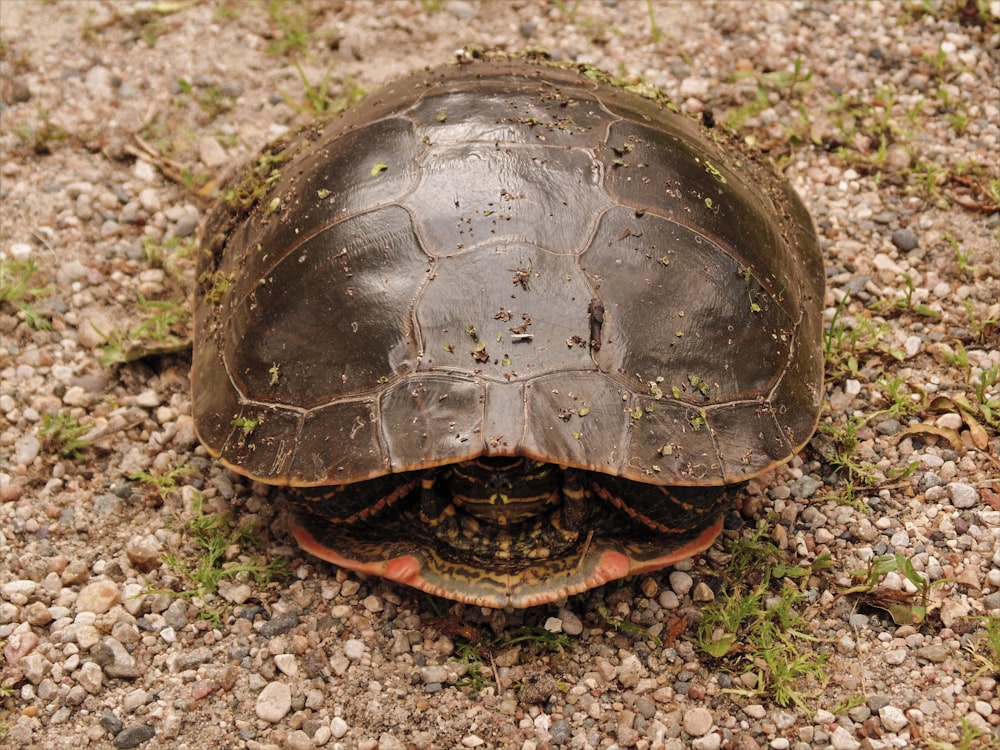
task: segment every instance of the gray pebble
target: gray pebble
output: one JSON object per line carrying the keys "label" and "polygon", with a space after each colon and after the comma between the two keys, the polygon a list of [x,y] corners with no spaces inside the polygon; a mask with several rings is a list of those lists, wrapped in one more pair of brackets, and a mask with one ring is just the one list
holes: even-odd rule
{"label": "gray pebble", "polygon": [[275,615],[261,627],[260,634],[267,639],[287,632],[298,625],[299,619],[298,613],[294,612],[286,612]]}
{"label": "gray pebble", "polygon": [[117,735],[123,730],[123,722],[110,711],[106,711],[100,718],[100,723],[102,727],[112,735]]}
{"label": "gray pebble", "polygon": [[922,489],[926,489],[936,487],[942,487],[946,484],[945,480],[936,473],[931,471],[926,471],[920,476],[919,485]]}
{"label": "gray pebble", "polygon": [[861,706],[856,706],[848,710],[848,714],[852,720],[857,723],[861,723],[868,719],[871,715],[871,709],[866,705],[859,705]]}
{"label": "gray pebble", "polygon": [[113,678],[135,678],[139,676],[140,672],[133,658],[121,643],[110,636],[106,636],[91,649],[91,654],[96,662],[102,667],[106,675]]}
{"label": "gray pebble", "polygon": [[195,231],[197,227],[197,216],[185,215],[178,220],[174,226],[172,232],[173,236],[181,238],[191,236]]}
{"label": "gray pebble", "polygon": [[238,81],[224,82],[219,88],[219,91],[222,96],[235,99],[242,95],[244,88],[241,82]]}
{"label": "gray pebble", "polygon": [[572,731],[570,725],[566,720],[558,720],[552,724],[549,730],[550,740],[553,745],[559,746],[567,744],[570,740],[572,736]]}
{"label": "gray pebble", "polygon": [[87,275],[88,271],[87,267],[77,260],[70,260],[60,266],[56,274],[57,282],[61,285],[67,285],[82,279]]}
{"label": "gray pebble", "polygon": [[113,743],[114,747],[120,749],[135,748],[151,739],[155,736],[155,731],[153,727],[145,724],[140,724],[125,729],[115,736]]}
{"label": "gray pebble", "polygon": [[883,707],[889,704],[889,698],[882,695],[872,695],[865,701],[872,712],[877,712]]}
{"label": "gray pebble", "polygon": [[938,644],[932,644],[920,648],[916,650],[915,655],[919,658],[934,663],[940,663],[944,661],[952,655],[952,650],[946,646]]}
{"label": "gray pebble", "polygon": [[890,436],[896,435],[901,431],[902,427],[901,423],[895,419],[887,419],[885,420],[881,420],[876,426],[876,432],[881,435]]}
{"label": "gray pebble", "polygon": [[558,615],[562,623],[562,631],[568,635],[575,636],[580,635],[583,630],[583,623],[573,612],[567,609],[560,609]]}
{"label": "gray pebble", "polygon": [[793,481],[790,485],[791,494],[795,497],[802,499],[810,498],[817,492],[822,483],[807,475]]}
{"label": "gray pebble", "polygon": [[894,231],[891,238],[894,246],[902,252],[909,252],[916,248],[918,244],[918,237],[915,232],[907,228],[902,228]]}
{"label": "gray pebble", "polygon": [[164,618],[169,626],[177,630],[184,628],[188,624],[187,609],[187,603],[181,599],[176,599],[168,608],[164,613]]}

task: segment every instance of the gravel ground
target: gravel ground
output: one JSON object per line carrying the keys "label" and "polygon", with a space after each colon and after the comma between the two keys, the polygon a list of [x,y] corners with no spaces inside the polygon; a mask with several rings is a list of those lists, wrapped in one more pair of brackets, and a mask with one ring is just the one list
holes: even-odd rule
{"label": "gravel ground", "polygon": [[[1,3],[0,246],[4,273],[0,325],[0,745],[15,748],[612,748],[793,748],[1000,747],[1000,476],[998,320],[1000,316],[1000,44],[998,3],[935,0],[869,3],[653,2],[655,27],[646,2],[240,2],[7,2]],[[470,46],[511,49],[533,46],[659,87],[689,113],[705,110],[765,151],[799,190],[817,221],[827,261],[828,378],[820,432],[793,463],[750,485],[741,506],[743,524],[699,560],[546,607],[514,612],[484,611],[426,597],[379,580],[364,580],[298,554],[267,491],[222,470],[196,444],[190,416],[188,326],[194,236],[222,179],[327,98],[346,97]],[[729,631],[711,616],[758,584],[762,617],[791,601],[790,645],[758,648],[762,627],[734,628],[732,648],[711,653]],[[750,548],[765,552],[740,569],[732,551]],[[851,573],[880,560],[867,582]],[[125,364],[108,361],[154,352]]]}

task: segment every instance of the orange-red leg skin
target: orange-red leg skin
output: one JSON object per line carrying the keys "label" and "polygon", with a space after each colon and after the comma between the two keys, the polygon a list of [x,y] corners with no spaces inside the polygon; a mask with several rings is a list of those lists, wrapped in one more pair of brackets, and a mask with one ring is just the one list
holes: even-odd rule
{"label": "orange-red leg skin", "polygon": [[343,568],[385,577],[386,563],[361,563],[341,556],[329,548],[318,543],[310,532],[293,519],[290,526],[290,532],[302,549],[313,556],[331,563]]}

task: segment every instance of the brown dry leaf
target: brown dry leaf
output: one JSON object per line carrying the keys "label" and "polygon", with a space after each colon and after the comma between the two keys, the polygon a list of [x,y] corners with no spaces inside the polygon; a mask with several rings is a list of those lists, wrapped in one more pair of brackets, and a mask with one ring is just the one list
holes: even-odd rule
{"label": "brown dry leaf", "polygon": [[967,413],[962,416],[968,428],[973,445],[980,450],[985,450],[989,443],[989,438],[986,429],[971,415]]}
{"label": "brown dry leaf", "polygon": [[942,438],[948,441],[953,449],[960,455],[965,454],[965,447],[958,432],[950,428],[942,428],[932,424],[921,423],[909,427],[900,432],[897,437],[897,442],[907,437],[914,435],[931,435]]}

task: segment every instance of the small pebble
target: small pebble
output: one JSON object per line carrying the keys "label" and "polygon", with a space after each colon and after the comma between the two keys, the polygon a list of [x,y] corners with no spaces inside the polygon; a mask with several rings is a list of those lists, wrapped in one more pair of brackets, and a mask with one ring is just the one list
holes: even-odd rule
{"label": "small pebble", "polygon": [[278,723],[291,709],[292,699],[291,690],[288,684],[276,681],[267,684],[258,696],[255,706],[256,715],[262,720],[272,723]]}
{"label": "small pebble", "polygon": [[830,738],[831,744],[834,750],[857,750],[861,747],[861,743],[843,726],[837,726]]}
{"label": "small pebble", "polygon": [[902,710],[892,705],[886,705],[878,710],[879,718],[881,723],[884,728],[891,732],[898,732],[909,724],[908,720]]}
{"label": "small pebble", "polygon": [[89,650],[94,659],[102,668],[107,676],[113,678],[134,678],[139,676],[140,672],[132,656],[119,641],[110,636],[105,636]]}
{"label": "small pebble", "polygon": [[91,612],[97,614],[104,614],[120,601],[120,592],[118,587],[113,581],[102,580],[87,585],[81,589],[77,597],[76,604],[77,610],[83,612]]}
{"label": "small pebble", "polygon": [[686,572],[674,570],[669,576],[669,580],[671,587],[678,597],[682,597],[688,594],[692,588],[694,583],[692,577]]}
{"label": "small pebble", "polygon": [[367,651],[367,647],[365,646],[364,642],[357,639],[347,639],[343,645],[343,650],[348,659],[355,661],[361,659]]}
{"label": "small pebble", "polygon": [[979,501],[979,494],[977,489],[971,485],[959,482],[952,482],[947,484],[946,489],[953,505],[957,508],[965,509],[974,507]]}
{"label": "small pebble", "polygon": [[274,656],[275,666],[284,674],[290,677],[295,677],[298,671],[298,663],[296,657],[291,654],[279,654]]}
{"label": "small pebble", "polygon": [[718,732],[712,732],[692,740],[691,744],[692,750],[719,750],[722,742],[722,735]]}
{"label": "small pebble", "polygon": [[909,252],[915,249],[918,244],[918,236],[910,229],[906,228],[902,228],[894,231],[891,238],[894,246],[899,250],[903,252]]}
{"label": "small pebble", "polygon": [[342,739],[347,733],[349,728],[345,720],[338,716],[332,719],[330,725],[331,732],[334,739]]}
{"label": "small pebble", "polygon": [[144,724],[139,724],[123,729],[120,733],[116,735],[113,741],[113,746],[120,750],[126,750],[130,748],[135,748],[148,741],[154,737],[156,733],[154,727]]}
{"label": "small pebble", "polygon": [[692,595],[692,601],[700,603],[705,603],[714,601],[715,595],[710,586],[700,580],[694,588]]}
{"label": "small pebble", "polygon": [[103,673],[99,665],[94,662],[86,662],[81,666],[77,676],[77,682],[89,693],[94,694],[99,693],[103,685]]}
{"label": "small pebble", "polygon": [[707,708],[701,707],[696,707],[689,710],[684,714],[683,721],[683,728],[686,733],[694,737],[701,737],[707,734],[711,730],[713,723],[713,717],[711,712]]}

